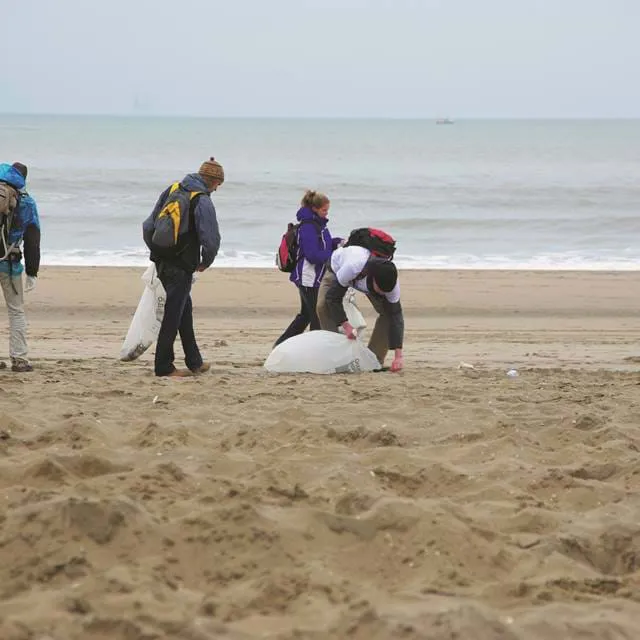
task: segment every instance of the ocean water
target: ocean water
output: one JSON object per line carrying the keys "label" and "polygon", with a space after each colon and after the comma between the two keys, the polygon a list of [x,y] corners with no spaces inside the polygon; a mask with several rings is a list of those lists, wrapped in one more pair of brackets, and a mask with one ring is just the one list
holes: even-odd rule
{"label": "ocean water", "polygon": [[224,164],[227,181],[214,196],[223,240],[216,267],[274,267],[274,252],[288,221],[293,220],[305,188],[325,191],[331,199],[330,225],[333,235],[344,235],[357,226],[375,226],[390,232],[397,240],[397,261],[402,268],[640,269],[640,120],[594,121],[461,121],[446,126],[423,120],[209,119],[0,115],[0,162],[22,161],[30,166],[29,189],[38,202],[43,228],[43,263],[51,265],[145,265],[149,259],[141,238],[141,225],[164,187],[198,168],[201,161],[212,154]]}

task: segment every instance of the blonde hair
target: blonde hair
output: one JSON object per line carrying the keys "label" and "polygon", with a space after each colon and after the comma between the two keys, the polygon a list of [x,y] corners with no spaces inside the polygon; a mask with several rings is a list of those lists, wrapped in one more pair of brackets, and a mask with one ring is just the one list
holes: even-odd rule
{"label": "blonde hair", "polygon": [[314,209],[318,209],[329,203],[330,201],[328,197],[325,194],[311,190],[307,190],[303,197],[301,201],[302,206]]}

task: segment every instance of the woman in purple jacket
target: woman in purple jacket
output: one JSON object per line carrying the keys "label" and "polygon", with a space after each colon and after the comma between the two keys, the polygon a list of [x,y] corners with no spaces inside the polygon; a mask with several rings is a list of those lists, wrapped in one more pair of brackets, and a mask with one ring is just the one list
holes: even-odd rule
{"label": "woman in purple jacket", "polygon": [[329,198],[320,192],[308,190],[301,201],[301,207],[297,213],[298,226],[298,252],[296,258],[296,265],[290,276],[290,280],[298,287],[301,304],[300,311],[288,327],[276,342],[274,346],[294,336],[303,333],[309,324],[311,330],[320,329],[320,324],[316,311],[318,289],[326,268],[326,264],[335,248],[340,244],[342,238],[332,238],[327,226],[330,203]]}

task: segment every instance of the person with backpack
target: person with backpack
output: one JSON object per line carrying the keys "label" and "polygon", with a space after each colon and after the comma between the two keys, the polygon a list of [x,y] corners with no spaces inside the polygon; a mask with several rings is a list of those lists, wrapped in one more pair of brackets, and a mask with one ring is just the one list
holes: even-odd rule
{"label": "person with backpack", "polygon": [[[26,315],[24,309],[24,293],[34,291],[40,264],[40,222],[36,203],[26,190],[27,166],[18,162],[11,164],[0,164],[0,253],[0,282],[8,311],[10,335],[9,339],[11,370],[20,373],[33,371],[33,367],[28,358],[27,331]],[[0,368],[6,368],[6,364],[0,361]],[[26,276],[23,286],[23,274],[26,270]],[[25,265],[21,264],[24,252]]]}
{"label": "person with backpack", "polygon": [[389,350],[394,350],[394,357],[390,369],[394,372],[402,370],[404,365],[403,354],[404,323],[397,269],[392,260],[395,250],[395,241],[386,233],[377,229],[363,228],[352,231],[345,244],[333,253],[321,283],[318,295],[317,311],[322,329],[338,332],[342,331],[350,339],[356,339],[356,332],[348,321],[343,305],[345,295],[350,287],[365,294],[378,314],[368,347],[376,356],[382,366]]}
{"label": "person with backpack", "polygon": [[332,237],[327,225],[330,200],[324,193],[308,190],[304,195],[296,217],[298,221],[296,225],[290,224],[287,232],[283,237],[276,261],[281,271],[290,271],[290,281],[294,283],[298,289],[300,300],[300,310],[291,323],[274,344],[275,347],[289,338],[303,333],[308,326],[313,330],[320,329],[320,324],[316,311],[318,289],[326,268],[326,264],[335,249],[343,239]]}
{"label": "person with backpack", "polygon": [[[164,287],[166,294],[164,313],[157,341],[154,366],[155,376],[183,377],[208,372],[211,364],[203,361],[194,334],[191,289],[195,271],[201,272],[210,267],[217,255],[221,241],[215,208],[210,195],[224,182],[223,166],[212,157],[202,164],[198,172],[189,174],[163,191],[150,215],[143,223],[143,239],[150,251],[150,259],[155,263],[158,276]],[[185,357],[186,369],[177,369],[174,365],[174,343],[179,332]]]}

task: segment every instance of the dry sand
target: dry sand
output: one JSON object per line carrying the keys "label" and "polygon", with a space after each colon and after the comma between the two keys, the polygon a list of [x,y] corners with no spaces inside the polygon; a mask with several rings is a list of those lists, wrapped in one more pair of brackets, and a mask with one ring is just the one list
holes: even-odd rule
{"label": "dry sand", "polygon": [[[393,638],[448,640],[633,639],[640,637],[640,336],[638,309],[640,273],[403,272],[402,276],[406,326],[406,372],[319,377],[265,374],[261,367],[273,341],[294,314],[297,293],[276,271],[211,269],[194,287],[197,331],[203,351],[213,363],[212,374],[186,380],[155,379],[151,351],[134,363],[117,362],[118,351],[141,292],[140,269],[45,269],[28,304],[33,374],[0,373],[0,500],[0,636],[1,640],[339,638],[370,640]],[[475,370],[457,369],[460,360],[475,364]],[[504,375],[511,366],[519,370],[517,379]]]}

